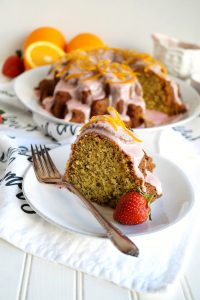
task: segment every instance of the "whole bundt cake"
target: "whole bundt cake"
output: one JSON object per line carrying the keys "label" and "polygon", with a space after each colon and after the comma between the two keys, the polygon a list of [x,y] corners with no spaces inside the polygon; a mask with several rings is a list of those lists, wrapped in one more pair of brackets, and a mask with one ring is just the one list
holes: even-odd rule
{"label": "whole bundt cake", "polygon": [[138,53],[130,50],[104,48],[90,51],[86,51],[78,50],[70,53],[64,58],[52,67],[47,77],[40,82],[37,90],[39,94],[39,100],[44,109],[48,111],[56,117],[69,122],[86,123],[93,116],[106,114],[108,106],[112,106],[117,110],[127,127],[134,128],[141,127],[145,127],[163,124],[172,121],[173,117],[186,112],[186,106],[182,103],[178,85],[167,76],[165,68],[157,61],[147,54]]}

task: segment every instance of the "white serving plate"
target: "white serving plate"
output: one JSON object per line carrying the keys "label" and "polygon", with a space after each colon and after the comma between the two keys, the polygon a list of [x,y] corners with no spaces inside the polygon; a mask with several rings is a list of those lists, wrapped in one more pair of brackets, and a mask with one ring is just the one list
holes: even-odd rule
{"label": "white serving plate", "polygon": [[[67,122],[61,119],[56,118],[51,114],[42,108],[38,101],[34,88],[38,86],[38,84],[47,74],[50,67],[49,66],[45,66],[39,68],[33,69],[24,73],[17,78],[14,85],[15,91],[18,97],[23,104],[29,109],[33,112],[40,116],[40,119],[44,119],[44,121],[65,125],[68,124],[72,126],[77,125],[82,125],[75,123],[71,122]],[[188,111],[183,115],[181,119],[175,121],[169,124],[162,125],[148,128],[134,129],[137,132],[150,132],[148,131],[154,132],[157,130],[163,129],[167,127],[177,126],[189,121],[195,117],[200,113],[200,96],[190,85],[185,82],[175,79],[179,84],[183,102],[187,105]]]}
{"label": "white serving plate", "polygon": [[[159,177],[162,183],[163,191],[163,196],[157,200],[152,205],[152,221],[148,221],[142,224],[129,226],[119,224],[113,220],[113,209],[96,205],[99,210],[108,220],[116,225],[121,231],[130,236],[145,235],[163,230],[181,221],[190,211],[194,202],[194,195],[192,187],[186,176],[181,169],[171,162],[160,156],[156,155],[153,157],[156,164],[155,174]],[[82,203],[77,196],[65,189],[60,189],[54,185],[39,183],[37,180],[32,166],[30,166],[23,180],[23,191],[26,198],[31,207],[36,211],[36,213],[49,222],[65,230],[87,235],[99,237],[105,237],[105,233],[103,229],[89,211]],[[70,150],[70,145],[66,145],[57,148],[51,151],[51,156],[59,170],[63,174]]]}

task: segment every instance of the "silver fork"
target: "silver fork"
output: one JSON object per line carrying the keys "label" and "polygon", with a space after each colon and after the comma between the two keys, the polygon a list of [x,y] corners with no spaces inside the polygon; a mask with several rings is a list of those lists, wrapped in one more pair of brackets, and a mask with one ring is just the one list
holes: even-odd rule
{"label": "silver fork", "polygon": [[49,152],[45,146],[43,148],[40,144],[39,150],[35,145],[35,151],[31,144],[31,149],[33,161],[33,165],[36,176],[39,182],[45,183],[58,184],[63,186],[78,196],[80,199],[93,215],[101,225],[105,229],[107,236],[117,248],[117,249],[125,254],[138,257],[139,253],[139,250],[135,244],[125,235],[117,228],[106,219],[96,208],[92,203],[92,202],[87,200],[72,184],[63,180],[63,176],[59,172],[50,156]]}

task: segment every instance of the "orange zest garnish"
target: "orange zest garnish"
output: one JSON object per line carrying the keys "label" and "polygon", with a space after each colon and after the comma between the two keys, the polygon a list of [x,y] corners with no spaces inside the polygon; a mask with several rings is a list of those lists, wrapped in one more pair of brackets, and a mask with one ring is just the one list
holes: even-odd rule
{"label": "orange zest garnish", "polygon": [[82,81],[88,80],[92,80],[100,77],[106,74],[110,73],[116,76],[116,80],[112,81],[113,80],[107,80],[108,83],[118,84],[116,83],[122,84],[134,82],[136,79],[137,74],[127,65],[115,62],[111,63],[109,59],[94,61],[92,61],[90,57],[86,52],[84,56],[82,51],[78,50],[65,55],[66,62],[65,60],[66,65],[60,70],[63,62],[57,63],[52,72],[58,71],[55,77],[60,77],[71,68],[76,67],[81,71],[76,73],[78,75],[66,75],[65,80],[70,78],[79,77],[82,75],[87,75],[88,72],[94,72],[93,76],[85,77]]}
{"label": "orange zest garnish", "polygon": [[[81,74],[82,72],[85,76],[89,72],[94,72],[94,75],[85,78],[82,80],[92,80],[99,77],[110,73],[116,76],[114,80],[108,78],[107,83],[114,84],[123,84],[130,83],[134,82],[137,78],[138,74],[131,69],[130,65],[138,60],[142,60],[147,63],[145,70],[146,71],[150,68],[155,65],[160,65],[162,72],[166,75],[166,70],[163,65],[148,54],[144,53],[138,53],[133,50],[107,48],[103,47],[105,48],[96,49],[89,51],[85,51],[78,49],[69,53],[65,54],[65,63],[68,65],[62,68],[64,69],[60,69],[60,64],[57,64],[52,72],[56,72],[59,68],[59,71],[57,77],[61,76],[70,68],[74,67],[79,69]],[[115,54],[116,53],[124,57],[124,61],[120,63],[116,62],[113,62],[109,59],[103,59],[104,51],[110,51]]]}
{"label": "orange zest garnish", "polygon": [[128,66],[124,64],[116,63],[118,62],[111,63],[109,59],[105,60],[99,61],[97,66],[100,73],[102,73],[102,75],[107,73],[111,73],[115,75],[119,81],[118,80],[116,81],[109,80],[106,82],[115,84],[118,83],[122,84],[125,83],[134,82],[136,79],[136,73]]}
{"label": "orange zest garnish", "polygon": [[112,107],[108,107],[107,110],[111,115],[114,119],[117,125],[123,128],[126,133],[130,136],[137,142],[141,142],[143,141],[139,139],[133,132],[129,130],[121,119],[117,111]]}
{"label": "orange zest garnish", "polygon": [[98,121],[107,122],[113,127],[116,132],[117,130],[117,126],[113,118],[111,117],[113,116],[107,115],[99,115],[97,116],[93,116],[86,124],[82,126],[81,131],[82,131],[87,127],[92,124],[98,122]]}
{"label": "orange zest garnish", "polygon": [[55,73],[56,73],[56,77],[60,77],[69,70],[69,66],[70,68],[69,64],[68,64],[64,66],[62,64],[62,62],[58,64],[53,68],[52,72]]}
{"label": "orange zest garnish", "polygon": [[105,121],[111,124],[112,127],[116,130],[117,130],[117,125],[115,121],[113,119],[111,115],[103,115],[99,116],[93,116],[91,119],[92,123],[94,120],[94,122],[99,121]]}
{"label": "orange zest garnish", "polygon": [[154,63],[156,62],[153,62],[151,63],[144,68],[144,72],[146,72],[150,69],[152,69],[150,68],[156,65],[159,65],[161,69],[164,74],[167,74],[166,68],[160,63],[158,62]]}
{"label": "orange zest garnish", "polygon": [[67,74],[69,75],[65,76],[65,80],[73,78],[76,78],[81,76],[85,73],[81,72],[83,73],[79,72],[81,73],[77,73]]}
{"label": "orange zest garnish", "polygon": [[120,127],[129,135],[129,136],[133,138],[134,141],[138,142],[142,142],[134,133],[127,128],[126,127],[124,123],[121,119],[117,111],[112,107],[108,107],[107,110],[110,114],[111,115],[103,115],[93,116],[83,127],[82,125],[81,131],[82,131],[90,125],[99,121],[106,122],[107,122],[113,127],[116,132],[119,126]]}
{"label": "orange zest garnish", "polygon": [[143,60],[144,62],[151,63],[144,69],[148,70],[151,66],[157,65],[160,65],[161,69],[164,74],[167,74],[167,71],[163,64],[162,64],[150,55],[146,53],[137,53],[136,51],[132,50],[122,50],[122,55],[123,55],[125,60],[124,63],[130,65],[132,63],[136,62],[138,60]]}
{"label": "orange zest garnish", "polygon": [[96,66],[95,65],[89,58],[90,57],[83,57],[82,59],[78,59],[77,62],[78,67],[87,71],[92,71],[96,70]]}
{"label": "orange zest garnish", "polygon": [[98,78],[102,75],[100,74],[95,74],[95,75],[88,77],[85,78],[80,81],[83,81],[84,83],[84,81],[97,79]]}

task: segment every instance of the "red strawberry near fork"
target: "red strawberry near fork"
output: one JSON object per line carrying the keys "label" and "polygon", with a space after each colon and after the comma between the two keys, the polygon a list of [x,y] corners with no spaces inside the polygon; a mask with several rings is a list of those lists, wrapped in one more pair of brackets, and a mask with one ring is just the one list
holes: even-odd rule
{"label": "red strawberry near fork", "polygon": [[131,225],[140,224],[151,218],[150,214],[151,210],[149,205],[151,201],[152,197],[146,198],[143,194],[133,191],[131,191],[121,197],[114,211],[113,216],[116,221],[124,225]]}

